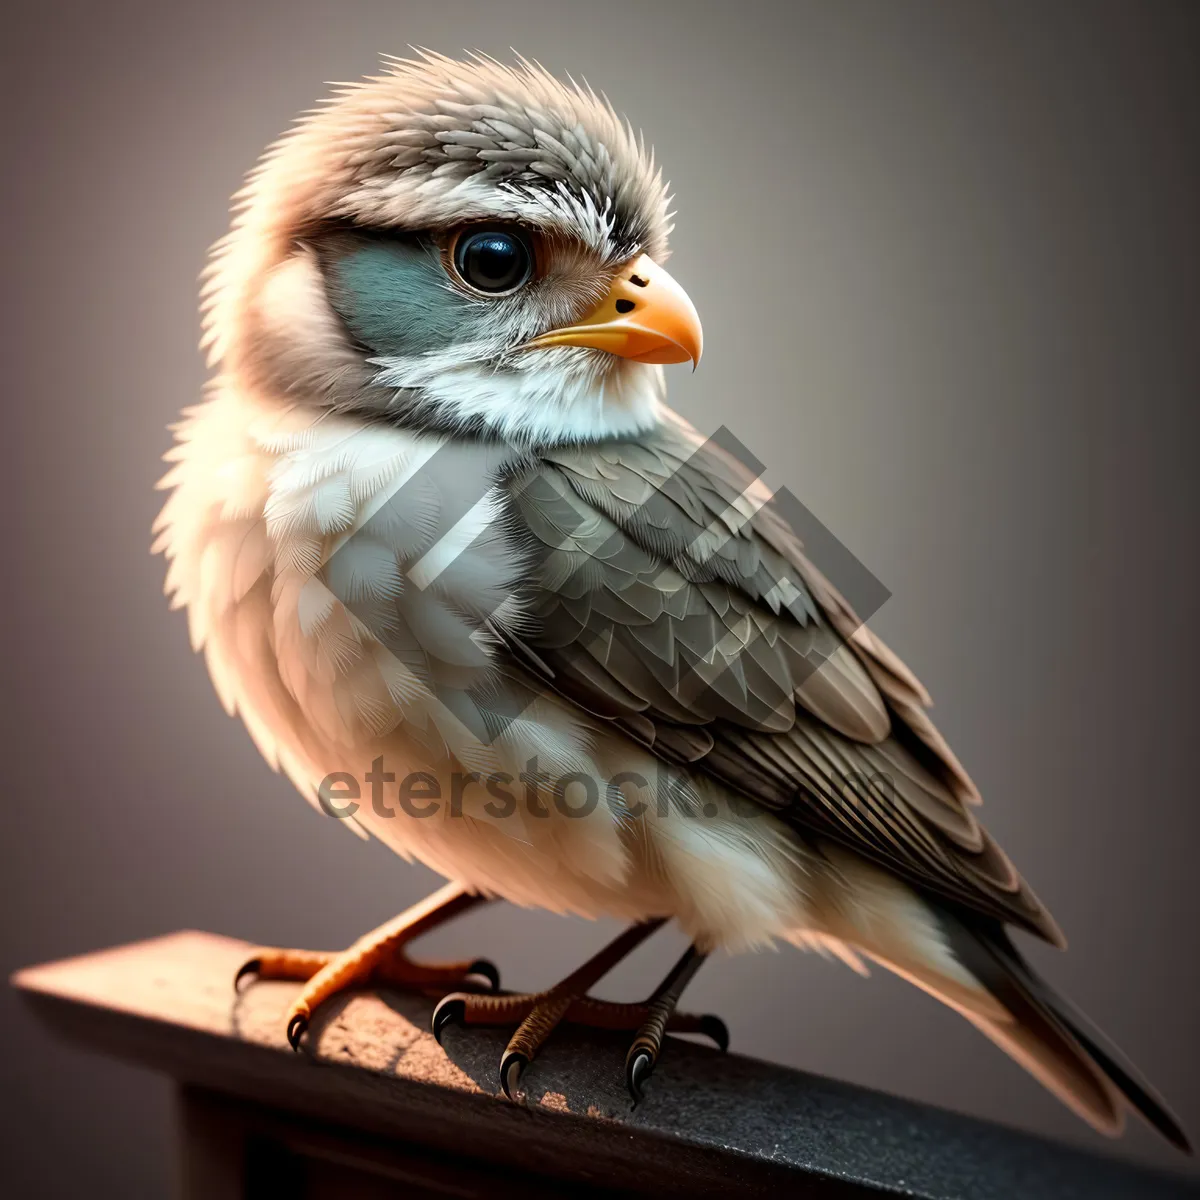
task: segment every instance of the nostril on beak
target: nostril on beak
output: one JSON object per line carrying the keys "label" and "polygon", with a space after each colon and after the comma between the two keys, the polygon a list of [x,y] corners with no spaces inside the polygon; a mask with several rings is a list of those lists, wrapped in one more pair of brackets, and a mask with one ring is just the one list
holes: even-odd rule
{"label": "nostril on beak", "polygon": [[635,303],[630,300],[622,298],[617,300],[615,304],[616,311],[621,314],[625,314],[631,311],[635,308]]}
{"label": "nostril on beak", "polygon": [[630,282],[639,287],[644,287],[648,286],[648,280],[645,279],[636,274],[630,275]]}

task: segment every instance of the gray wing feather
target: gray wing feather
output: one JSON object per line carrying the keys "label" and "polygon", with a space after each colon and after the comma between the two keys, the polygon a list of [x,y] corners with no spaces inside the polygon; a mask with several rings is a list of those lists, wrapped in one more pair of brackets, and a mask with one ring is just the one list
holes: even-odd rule
{"label": "gray wing feather", "polygon": [[867,631],[832,585],[808,562],[796,537],[770,505],[755,512],[746,497],[753,478],[741,465],[679,424],[668,424],[650,441],[561,449],[545,455],[510,484],[512,511],[537,548],[528,645],[513,647],[524,667],[594,715],[613,722],[668,761],[690,764],[774,812],[804,833],[847,845],[911,882],[977,912],[1015,923],[1059,944],[1063,939],[1052,919],[972,813],[979,794],[925,713],[930,697],[899,659]]}

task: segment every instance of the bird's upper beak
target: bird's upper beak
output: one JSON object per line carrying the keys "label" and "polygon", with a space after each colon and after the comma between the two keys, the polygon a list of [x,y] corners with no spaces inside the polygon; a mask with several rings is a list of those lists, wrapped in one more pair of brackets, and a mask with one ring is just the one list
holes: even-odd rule
{"label": "bird's upper beak", "polygon": [[591,347],[645,363],[666,364],[690,361],[698,365],[702,350],[702,330],[698,314],[688,295],[665,269],[643,254],[623,266],[618,272],[607,294],[593,310],[578,323],[547,332],[526,343],[524,348],[542,348],[563,345]]}

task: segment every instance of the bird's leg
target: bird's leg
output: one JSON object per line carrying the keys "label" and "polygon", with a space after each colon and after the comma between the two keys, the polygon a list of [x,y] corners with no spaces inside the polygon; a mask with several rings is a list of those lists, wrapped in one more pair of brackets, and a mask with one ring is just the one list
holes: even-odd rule
{"label": "bird's leg", "polygon": [[[678,966],[648,1001],[641,1003],[616,1003],[589,998],[588,990],[664,923],[661,919],[632,925],[584,965],[546,992],[531,994],[480,994],[454,993],[444,998],[433,1014],[433,1031],[440,1043],[445,1027],[451,1023],[494,1027],[517,1026],[500,1061],[500,1084],[511,1100],[526,1067],[560,1021],[601,1029],[638,1031],[654,1049],[647,1057],[652,1068],[664,1031],[703,1033],[725,1048],[729,1039],[720,1018],[675,1012],[675,1002],[703,957],[696,952],[696,965],[683,972]],[[644,1080],[647,1073],[645,1067],[638,1069],[637,1080]],[[658,1031],[656,1035],[646,1033],[652,1027]]]}
{"label": "bird's leg", "polygon": [[620,1028],[622,1024],[619,1009],[633,1006],[610,1005],[586,998],[588,990],[664,923],[660,919],[632,925],[574,972],[545,992],[484,997],[458,993],[445,997],[433,1013],[433,1030],[440,1043],[444,1027],[451,1022],[495,1026],[517,1025],[501,1060],[500,1081],[505,1094],[512,1098],[522,1072],[559,1022],[569,1014],[586,1024],[601,1024],[610,1028]]}
{"label": "bird's leg", "polygon": [[260,949],[236,972],[235,989],[246,976],[297,981],[306,984],[288,1011],[287,1037],[296,1051],[317,1007],[331,996],[352,986],[377,983],[441,995],[447,987],[467,983],[473,975],[487,982],[494,991],[499,985],[499,975],[493,964],[483,958],[468,962],[429,964],[415,962],[405,954],[405,944],[488,899],[470,892],[460,884],[450,883],[364,936],[341,953],[271,948]]}
{"label": "bird's leg", "polygon": [[[662,1048],[664,1034],[669,1029],[682,1032],[678,1020],[672,1025],[672,1019],[681,1016],[676,1009],[680,996],[708,955],[692,944],[684,953],[647,1002],[648,1013],[627,1053],[625,1067],[627,1088],[635,1105],[643,1098],[643,1085],[652,1073]],[[722,1051],[727,1050],[729,1039],[725,1023],[715,1016],[699,1017],[696,1031],[708,1035]]]}

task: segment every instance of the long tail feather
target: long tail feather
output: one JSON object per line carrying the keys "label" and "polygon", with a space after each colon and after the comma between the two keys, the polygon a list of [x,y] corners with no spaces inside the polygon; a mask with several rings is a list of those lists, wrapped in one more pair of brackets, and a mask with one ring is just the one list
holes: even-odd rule
{"label": "long tail feather", "polygon": [[1121,1132],[1125,1105],[1135,1110],[1168,1141],[1187,1154],[1192,1152],[1188,1139],[1167,1106],[1131,1064],[1088,1019],[1032,970],[997,923],[974,924],[943,910],[937,916],[956,958],[1013,1017],[1010,1023],[965,1014],[973,1023],[1082,1117],[1110,1136]]}

